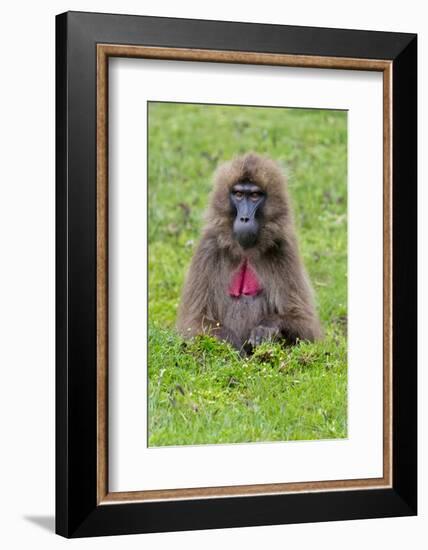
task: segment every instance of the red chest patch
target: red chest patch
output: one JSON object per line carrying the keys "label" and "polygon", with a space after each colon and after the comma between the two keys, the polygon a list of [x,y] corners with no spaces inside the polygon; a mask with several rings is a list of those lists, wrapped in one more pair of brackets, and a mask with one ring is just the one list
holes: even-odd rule
{"label": "red chest patch", "polygon": [[230,296],[239,298],[241,295],[250,296],[257,296],[262,290],[256,274],[248,264],[248,260],[244,260],[237,272],[233,276],[228,291]]}

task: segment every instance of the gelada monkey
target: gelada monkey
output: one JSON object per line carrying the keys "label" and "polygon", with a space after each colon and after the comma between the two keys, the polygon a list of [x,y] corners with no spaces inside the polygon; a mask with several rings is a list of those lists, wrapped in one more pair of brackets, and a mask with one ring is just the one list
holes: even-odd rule
{"label": "gelada monkey", "polygon": [[184,285],[178,314],[177,329],[186,339],[199,334],[209,334],[230,343],[244,354],[264,341],[281,339],[290,344],[300,340],[314,341],[321,336],[321,329],[314,305],[313,294],[298,248],[292,212],[285,179],[278,164],[269,158],[251,153],[233,159],[220,166],[215,174],[214,185],[201,238],[194,255]]}

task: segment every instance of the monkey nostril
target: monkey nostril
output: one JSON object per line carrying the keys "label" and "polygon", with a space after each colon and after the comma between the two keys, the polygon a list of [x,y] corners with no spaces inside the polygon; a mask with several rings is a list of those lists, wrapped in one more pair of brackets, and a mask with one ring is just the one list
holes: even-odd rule
{"label": "monkey nostril", "polygon": [[246,223],[249,221],[249,218],[245,217],[241,217],[240,220],[241,222]]}

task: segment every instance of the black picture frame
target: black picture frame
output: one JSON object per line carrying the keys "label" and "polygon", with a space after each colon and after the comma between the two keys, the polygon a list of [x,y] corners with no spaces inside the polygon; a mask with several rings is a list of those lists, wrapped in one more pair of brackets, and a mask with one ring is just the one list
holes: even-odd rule
{"label": "black picture frame", "polygon": [[[410,34],[119,15],[69,12],[56,17],[56,451],[56,533],[66,537],[75,537],[341,520],[416,515],[417,509],[417,175],[417,35]],[[97,65],[96,46],[100,43],[159,47],[251,52],[392,61],[392,127],[392,401],[393,405],[392,446],[393,479],[391,488],[344,490],[234,497],[99,504],[97,498],[97,348],[96,279],[97,269],[96,240],[97,106],[96,101]]]}

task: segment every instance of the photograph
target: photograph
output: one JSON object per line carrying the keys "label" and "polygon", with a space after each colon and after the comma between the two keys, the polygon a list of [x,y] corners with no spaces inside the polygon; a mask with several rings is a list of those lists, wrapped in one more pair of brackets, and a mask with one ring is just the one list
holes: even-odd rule
{"label": "photograph", "polygon": [[2,5],[3,75],[0,131],[4,132],[1,171],[0,365],[1,455],[0,547],[6,550],[144,550],[263,550],[279,548],[302,550],[419,550],[428,544],[428,475],[423,475],[428,439],[427,328],[428,234],[424,131],[428,130],[428,109],[420,109],[428,76],[428,21],[421,2],[316,2],[242,1],[43,2],[9,2]]}
{"label": "photograph", "polygon": [[147,105],[148,199],[148,447],[347,439],[347,261],[347,210],[348,114],[346,110],[207,104],[149,101]]}
{"label": "photograph", "polygon": [[307,523],[408,516],[417,514],[416,359],[416,136],[417,34],[363,30],[365,24],[343,28],[299,26],[67,11],[56,18],[56,410],[56,532],[66,538]]}

